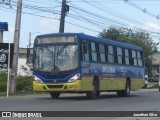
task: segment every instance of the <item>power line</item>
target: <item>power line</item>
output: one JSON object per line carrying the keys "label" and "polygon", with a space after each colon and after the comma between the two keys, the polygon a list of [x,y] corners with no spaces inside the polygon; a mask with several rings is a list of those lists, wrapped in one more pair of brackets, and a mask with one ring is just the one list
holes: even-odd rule
{"label": "power line", "polygon": [[83,2],[89,5],[98,9],[99,10],[103,11],[105,14],[106,12],[109,13],[111,15],[124,20],[127,21],[129,21],[137,24],[143,26],[141,25],[148,27],[149,27],[151,26],[143,25],[144,24],[138,21],[133,19],[134,18],[129,18],[129,17],[119,13],[119,12],[116,11],[109,8],[103,4],[100,3],[95,1],[95,0],[92,1],[94,2],[87,2],[83,0],[82,0]]}
{"label": "power line", "polygon": [[[94,12],[88,12],[90,11],[86,10],[74,5],[75,4],[70,3],[70,7],[72,11],[76,13],[77,15],[72,14],[68,14],[68,18],[69,17],[73,19],[80,20],[91,24],[97,27],[98,28],[103,29],[107,26],[111,26],[110,25],[109,23],[116,24],[123,26],[128,26],[128,25],[121,22],[110,19],[106,17],[102,16],[98,14],[92,13]],[[30,5],[25,3],[23,3],[23,8],[28,9],[26,10],[30,10],[32,9],[38,11],[52,13],[52,14],[54,13],[60,15],[60,11],[54,10],[55,9],[50,9],[50,7],[46,7],[34,5]],[[40,17],[43,17],[52,19],[54,19],[47,16],[36,14],[36,13],[32,11],[30,12],[26,12],[25,14],[28,14]],[[70,22],[67,21],[67,23],[74,25],[78,27],[79,27],[90,30],[96,32],[100,32],[98,31],[93,29],[89,29],[86,27],[82,26],[78,24],[78,25],[74,23]],[[155,34],[160,34],[157,32],[155,32],[143,30],[144,31]],[[14,4],[17,2],[13,1],[12,4],[13,7],[17,5]],[[57,3],[61,3],[61,2],[57,0],[53,0],[51,1],[56,1]],[[137,28],[133,27],[131,27],[135,29],[142,30],[142,29]],[[116,12],[112,11],[110,13],[112,14]],[[106,10],[102,8],[102,9],[105,13]],[[94,8],[95,4],[94,5],[92,0],[92,3]],[[60,19],[57,18],[53,18],[58,20]],[[97,9],[99,8],[98,4],[96,7],[98,7]],[[114,15],[121,16],[117,14],[116,14]],[[58,6],[53,6],[56,7],[58,8]],[[136,23],[134,20],[132,21]],[[97,3],[99,3],[98,0]],[[30,1],[32,0],[28,0]],[[95,1],[97,0],[93,0]],[[24,11],[22,12],[24,13]]]}
{"label": "power line", "polygon": [[[59,18],[55,18],[42,15],[39,15],[34,13],[26,12],[22,11],[23,14],[26,14],[39,17],[51,19],[59,20]],[[101,32],[99,31],[92,29],[79,25],[76,24],[68,21],[64,21],[67,23],[81,28],[95,32]],[[14,11],[14,12],[14,14],[16,10],[10,8],[2,7],[9,10],[12,10],[13,11],[8,11],[4,10],[2,11],[10,12]]]}
{"label": "power line", "polygon": [[[94,0],[97,2],[106,2],[104,3],[109,2],[121,2],[121,0]],[[153,1],[160,2],[159,0],[132,0],[132,1],[145,2],[143,1],[147,2],[151,1],[152,2]],[[83,2],[80,0],[69,0],[69,2]],[[88,2],[94,2],[91,0],[84,0]]]}
{"label": "power line", "polygon": [[[43,12],[49,12],[49,13],[53,13],[53,11],[52,10],[46,10],[46,9],[43,9],[41,7],[36,7],[36,6],[29,6],[29,5],[26,5],[24,4],[25,8],[28,8],[28,9],[35,9],[35,10],[39,10]],[[117,21],[113,21],[113,20],[107,18],[107,20],[109,20],[110,22],[118,23],[119,25],[122,25],[122,26],[127,26],[126,24],[123,23],[121,23]],[[91,20],[87,19],[87,18],[85,18],[85,21],[87,21],[90,22]],[[55,13],[55,14],[59,14],[60,15],[60,12],[58,11],[59,13]],[[98,23],[98,21],[94,21],[94,24],[95,24],[95,22],[97,22]],[[98,16],[100,19],[103,18]],[[83,10],[83,12],[88,12]],[[73,18],[73,16],[69,16]],[[93,14],[93,13],[90,13],[90,14]],[[75,19],[75,16],[74,16],[74,19]],[[103,24],[103,26],[106,26]],[[104,23],[106,23],[106,21]],[[104,19],[104,16],[103,19]],[[106,17],[105,20],[106,20]],[[102,20],[99,20],[102,21]],[[79,18],[79,19],[81,19]],[[92,22],[93,23],[93,21]],[[57,1],[57,0],[56,0]],[[58,2],[59,2],[59,1]],[[93,6],[93,5],[92,5]],[[81,9],[82,10],[82,9]],[[92,17],[93,17],[93,16]],[[95,17],[95,16],[94,17]],[[84,18],[84,17],[83,17]],[[101,23],[102,24],[102,23]],[[139,23],[140,24],[140,23]],[[96,26],[97,26],[97,25]]]}
{"label": "power line", "polygon": [[[46,7],[42,7],[33,5],[23,4],[25,3],[22,4],[23,8],[31,10],[32,9],[37,11],[46,12],[57,14],[57,13],[52,11],[55,11],[52,9],[60,7],[60,5],[56,6],[55,6],[52,8],[48,7],[50,8]],[[13,6],[17,6],[17,2],[13,1],[12,7]]]}
{"label": "power line", "polygon": [[104,28],[106,25],[103,21],[99,22],[101,21],[92,20],[94,19],[89,19],[80,14],[75,10],[71,8],[71,10],[75,12],[78,16],[71,14],[73,15],[69,14],[70,18],[71,17],[78,20],[82,20],[95,26],[99,28],[104,29]]}
{"label": "power line", "polygon": [[[71,4],[70,7],[78,10],[84,13],[85,14],[91,15],[87,17],[91,17],[90,16],[97,18],[95,19],[99,19],[99,21],[106,20],[115,24],[115,23],[118,24],[122,26],[124,26],[128,27],[128,25],[123,23],[112,20],[102,16],[98,15],[94,13],[92,13],[81,8],[71,3],[69,4]],[[155,32],[151,31],[138,28],[134,27],[131,27],[131,28],[139,30],[144,31],[155,34],[160,34],[159,32]],[[106,21],[105,22],[106,24]]]}
{"label": "power line", "polygon": [[42,0],[40,1],[28,0],[24,0],[27,2],[29,2],[39,4],[50,6],[52,6],[53,8],[53,2],[55,5],[55,2],[59,4],[60,3],[56,0],[55,0],[51,2],[51,0],[47,0],[50,1],[52,4],[49,4],[49,3],[45,1],[43,2]]}
{"label": "power line", "polygon": [[127,3],[137,9],[141,11],[146,14],[150,15],[152,17],[156,18],[158,20],[160,17],[159,15],[155,15],[152,13],[146,10],[148,9],[144,8],[144,9],[131,2],[128,0],[124,0],[125,2],[126,3]]}
{"label": "power line", "polygon": [[[126,26],[126,24],[125,23],[121,23],[122,22],[116,21],[106,17],[102,16],[92,12],[87,11],[75,5],[72,6],[72,5],[70,5],[70,7],[76,9],[86,14],[90,15],[90,16],[97,18],[97,19],[101,19],[101,20],[103,19],[103,20],[106,20],[105,22],[107,21],[112,23],[115,23],[119,25]],[[71,4],[71,3],[70,3]]]}
{"label": "power line", "polygon": [[[52,13],[52,11],[50,10],[42,9],[42,7],[32,6],[34,5],[30,6],[32,5],[27,5],[23,3],[23,8],[32,9],[39,11]],[[94,25],[97,24],[99,25],[96,25],[97,27],[101,24],[98,24],[98,21],[94,21],[94,23],[92,22]],[[86,19],[84,19],[87,20],[88,22],[92,20]],[[17,6],[13,4],[12,4],[12,6]],[[14,0],[13,3],[16,3]],[[72,16],[71,16],[72,18],[74,17]],[[75,15],[74,18],[75,20]],[[57,14],[58,14],[58,13],[57,12]],[[59,15],[60,15],[60,14],[59,13]],[[99,21],[99,23],[100,23],[100,22]],[[102,25],[102,22],[101,23]],[[103,26],[104,26],[104,25],[103,24]],[[106,26],[106,25],[105,24],[105,26]]]}

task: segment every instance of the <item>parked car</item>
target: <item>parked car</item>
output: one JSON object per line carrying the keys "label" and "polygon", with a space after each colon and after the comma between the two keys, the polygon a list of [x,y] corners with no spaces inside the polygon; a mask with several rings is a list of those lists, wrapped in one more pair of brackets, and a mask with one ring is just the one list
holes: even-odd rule
{"label": "parked car", "polygon": [[154,76],[150,77],[149,76],[148,81],[153,82],[158,82],[159,80],[159,75]]}

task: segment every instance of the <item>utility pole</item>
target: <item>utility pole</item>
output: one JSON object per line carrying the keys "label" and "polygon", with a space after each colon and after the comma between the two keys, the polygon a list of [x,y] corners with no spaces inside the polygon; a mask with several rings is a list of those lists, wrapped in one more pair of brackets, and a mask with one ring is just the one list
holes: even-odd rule
{"label": "utility pole", "polygon": [[28,45],[29,49],[30,51],[31,43],[31,32],[29,32],[29,47]]}
{"label": "utility pole", "polygon": [[11,94],[15,94],[16,92],[16,86],[17,80],[16,82],[17,77],[18,63],[19,52],[19,48],[20,32],[21,20],[22,4],[22,0],[18,0],[17,6],[16,21],[15,25],[14,40],[14,48],[13,61],[11,75],[10,88],[10,92]]}
{"label": "utility pole", "polygon": [[[159,88],[159,93],[160,91],[160,58],[159,61],[159,78],[158,82]],[[160,44],[160,41],[159,42]]]}
{"label": "utility pole", "polygon": [[31,62],[30,61],[30,53],[31,49],[30,51],[31,45],[31,35],[32,35],[30,31],[29,34],[29,44],[27,46],[27,63]]}
{"label": "utility pole", "polygon": [[3,43],[3,31],[0,31],[0,43]]}
{"label": "utility pole", "polygon": [[62,0],[62,5],[61,12],[60,25],[59,32],[64,32],[64,31],[65,17],[67,12],[69,11],[69,7],[66,3],[66,0]]}
{"label": "utility pole", "polygon": [[32,44],[31,39],[32,39],[32,35],[39,33],[41,32],[35,32],[33,33],[29,32],[29,43],[28,48],[30,49]]}

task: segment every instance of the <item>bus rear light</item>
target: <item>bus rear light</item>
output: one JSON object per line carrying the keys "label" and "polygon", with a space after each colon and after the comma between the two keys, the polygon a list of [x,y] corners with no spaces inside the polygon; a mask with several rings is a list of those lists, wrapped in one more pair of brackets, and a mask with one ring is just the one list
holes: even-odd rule
{"label": "bus rear light", "polygon": [[77,81],[80,77],[80,73],[77,74],[70,78],[68,82],[72,83]]}

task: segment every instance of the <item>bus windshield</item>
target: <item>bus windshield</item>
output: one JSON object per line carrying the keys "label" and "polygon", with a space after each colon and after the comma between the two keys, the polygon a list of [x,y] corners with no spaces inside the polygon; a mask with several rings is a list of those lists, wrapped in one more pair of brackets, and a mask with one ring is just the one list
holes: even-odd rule
{"label": "bus windshield", "polygon": [[57,45],[47,46],[43,46],[35,47],[35,51],[34,62],[34,70],[43,72],[56,73],[71,71],[76,69],[77,67],[78,69],[78,45],[74,45],[65,44],[61,45]]}

